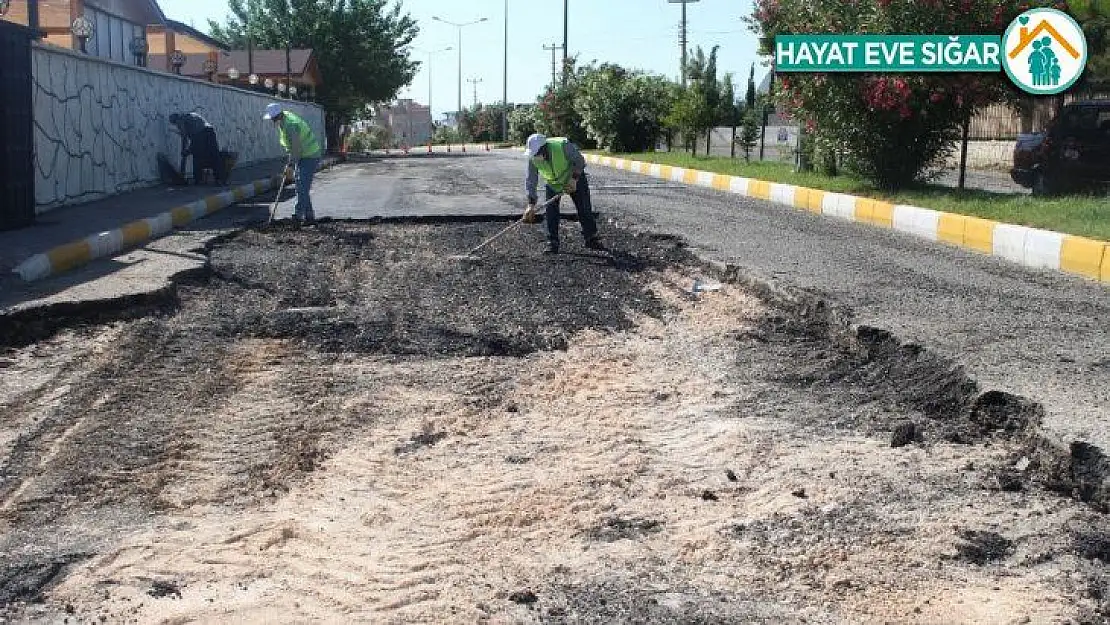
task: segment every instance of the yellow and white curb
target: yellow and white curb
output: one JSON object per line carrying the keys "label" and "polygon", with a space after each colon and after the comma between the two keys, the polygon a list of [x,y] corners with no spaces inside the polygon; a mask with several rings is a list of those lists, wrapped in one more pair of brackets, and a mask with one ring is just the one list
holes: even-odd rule
{"label": "yellow and white curb", "polygon": [[1110,284],[1110,242],[912,206],[893,204],[879,200],[759,180],[592,154],[584,157],[590,163],[654,177],[778,203],[814,213],[885,228],[995,256],[1032,268],[1057,270]]}
{"label": "yellow and white curb", "polygon": [[[221,193],[209,196],[175,208],[157,215],[128,223],[114,230],[102,232],[56,247],[28,258],[13,269],[24,281],[32,282],[76,268],[95,260],[116,254],[167,234],[176,229],[237,203],[274,189],[281,181],[281,176],[274,176],[242,185]],[[331,160],[321,163],[320,170],[332,166],[336,161]]]}

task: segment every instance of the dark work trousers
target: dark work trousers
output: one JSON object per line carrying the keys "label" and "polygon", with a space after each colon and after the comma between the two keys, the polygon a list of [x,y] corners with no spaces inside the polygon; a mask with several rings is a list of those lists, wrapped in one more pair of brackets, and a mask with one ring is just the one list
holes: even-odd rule
{"label": "dark work trousers", "polygon": [[223,181],[223,164],[220,157],[217,139],[214,129],[210,127],[191,136],[190,141],[189,152],[193,159],[193,170],[195,183],[199,185],[203,178],[205,168],[212,170],[218,183]]}
{"label": "dark work trousers", "polygon": [[[588,241],[597,235],[597,227],[595,217],[593,212],[587,175],[584,172],[577,182],[576,192],[569,195],[575,206],[582,229],[583,238]],[[546,221],[548,240],[558,246],[559,238],[560,207],[561,199],[546,206]],[[558,194],[548,185],[546,191],[546,199],[550,200]]]}

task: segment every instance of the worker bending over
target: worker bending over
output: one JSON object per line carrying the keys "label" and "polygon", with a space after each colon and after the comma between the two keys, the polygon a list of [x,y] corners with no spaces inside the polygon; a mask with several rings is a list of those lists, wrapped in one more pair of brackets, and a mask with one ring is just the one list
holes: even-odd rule
{"label": "worker bending over", "polygon": [[[548,138],[541,134],[534,134],[527,139],[526,149],[529,160],[526,184],[528,204],[523,218],[526,223],[536,223],[536,211],[538,178],[542,176],[546,184],[546,199],[550,200],[561,193],[567,193],[575,205],[587,249],[604,250],[597,232],[596,221],[593,213],[587,176],[585,172],[586,162],[579,149],[567,138]],[[559,232],[560,213],[559,206],[562,200],[557,200],[546,207],[547,246],[545,254],[558,254],[560,245]]]}
{"label": "worker bending over", "polygon": [[227,172],[224,171],[224,165],[221,161],[217,138],[214,127],[201,116],[194,112],[184,114],[176,113],[169,115],[169,122],[178,128],[182,138],[182,146],[181,153],[183,169],[180,175],[185,176],[184,165],[184,159],[191,155],[193,159],[194,184],[200,185],[204,177],[204,169],[212,169],[217,184],[223,184],[226,180]]}
{"label": "worker bending over", "polygon": [[321,145],[307,122],[291,111],[285,110],[278,102],[268,105],[263,118],[272,120],[278,131],[280,143],[296,164],[296,175],[295,182],[297,197],[294,213],[294,220],[308,223],[316,220],[310,196],[311,185],[323,154]]}

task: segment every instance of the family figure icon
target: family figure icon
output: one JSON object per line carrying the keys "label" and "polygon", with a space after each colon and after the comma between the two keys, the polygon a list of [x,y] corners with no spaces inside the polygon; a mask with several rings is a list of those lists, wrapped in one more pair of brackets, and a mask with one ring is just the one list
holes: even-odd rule
{"label": "family figure icon", "polygon": [[1003,46],[1007,52],[1003,62],[1003,69],[1017,85],[1027,92],[1046,95],[1061,93],[1075,83],[1085,66],[1087,59],[1086,38],[1080,26],[1070,15],[1056,9],[1036,8],[1019,15],[1003,35]]}
{"label": "family figure icon", "polygon": [[1051,36],[1046,36],[1032,43],[1033,50],[1028,59],[1033,86],[1054,86],[1059,84],[1061,71],[1058,58],[1052,48],[1052,40]]}

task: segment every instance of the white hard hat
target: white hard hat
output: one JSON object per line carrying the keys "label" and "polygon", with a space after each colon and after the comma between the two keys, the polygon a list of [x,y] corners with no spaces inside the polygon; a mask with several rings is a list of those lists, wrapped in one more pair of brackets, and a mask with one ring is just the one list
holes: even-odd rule
{"label": "white hard hat", "polygon": [[272,119],[282,114],[283,110],[281,104],[277,103],[271,103],[266,107],[266,111],[263,118],[267,120]]}
{"label": "white hard hat", "polygon": [[531,158],[535,157],[540,150],[547,142],[547,137],[539,133],[531,135],[527,140],[526,149],[528,157]]}

